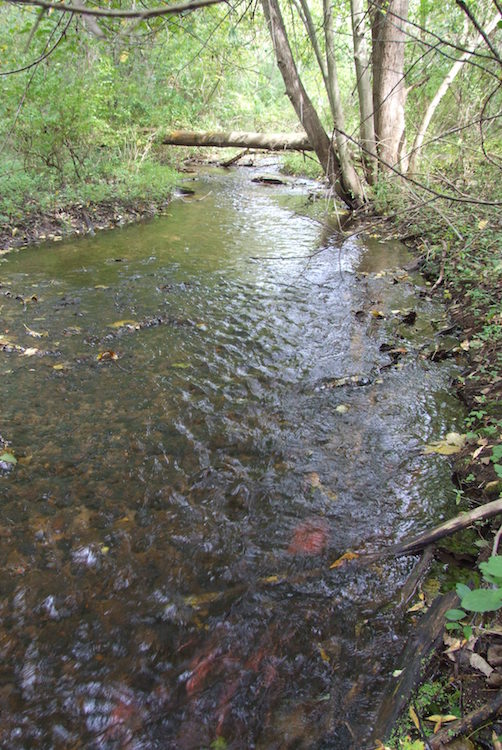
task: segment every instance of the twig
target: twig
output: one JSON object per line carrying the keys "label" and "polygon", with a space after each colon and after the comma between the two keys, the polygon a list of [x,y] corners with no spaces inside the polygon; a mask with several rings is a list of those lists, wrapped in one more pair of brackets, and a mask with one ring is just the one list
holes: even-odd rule
{"label": "twig", "polygon": [[442,255],[440,268],[440,272],[438,278],[432,287],[431,286],[430,292],[433,292],[437,287],[441,285],[444,279],[444,275],[446,258],[447,251],[446,242],[442,239]]}
{"label": "twig", "polygon": [[492,549],[492,556],[494,556],[497,554],[498,548],[502,534],[502,526],[501,526],[498,531],[494,539],[494,541]]}

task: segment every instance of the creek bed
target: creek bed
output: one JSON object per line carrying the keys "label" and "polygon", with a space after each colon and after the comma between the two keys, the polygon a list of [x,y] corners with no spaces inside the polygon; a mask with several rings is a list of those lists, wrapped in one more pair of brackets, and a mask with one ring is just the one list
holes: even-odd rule
{"label": "creek bed", "polygon": [[449,389],[453,365],[425,357],[445,313],[415,290],[421,280],[402,271],[409,255],[400,243],[345,239],[318,218],[303,184],[270,187],[252,183],[253,170],[207,171],[191,184],[196,194],[172,201],[167,216],[116,231],[10,253],[0,263],[0,321],[1,434],[19,463],[5,467],[0,479],[0,649],[0,745],[11,748],[260,749],[364,747],[378,699],[399,663],[411,620],[395,604],[414,560],[386,560],[367,568],[353,562],[330,570],[330,564],[348,550],[378,549],[454,513],[455,496],[446,459],[423,454],[423,445],[453,430],[461,412]]}

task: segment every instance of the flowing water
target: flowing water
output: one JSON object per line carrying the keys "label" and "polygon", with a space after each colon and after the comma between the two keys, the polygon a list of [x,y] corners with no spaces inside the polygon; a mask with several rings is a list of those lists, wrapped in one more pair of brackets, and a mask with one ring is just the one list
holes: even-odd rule
{"label": "flowing water", "polygon": [[[453,429],[460,410],[448,391],[452,365],[433,363],[423,354],[441,323],[441,311],[416,292],[418,280],[401,269],[409,259],[400,243],[345,239],[317,218],[305,186],[268,187],[251,183],[251,170],[226,173],[212,169],[194,181],[195,197],[174,199],[166,217],[120,230],[8,254],[0,265],[0,318],[1,436],[18,464],[4,463],[0,478],[0,666],[1,746],[8,748],[194,749],[199,748],[363,748],[378,698],[397,668],[411,619],[398,605],[399,591],[414,561],[393,559],[368,567],[352,561],[330,570],[330,564],[348,550],[380,548],[436,522],[455,507],[449,467],[445,458],[423,455],[423,445]],[[412,325],[401,320],[411,308],[418,314]]]}

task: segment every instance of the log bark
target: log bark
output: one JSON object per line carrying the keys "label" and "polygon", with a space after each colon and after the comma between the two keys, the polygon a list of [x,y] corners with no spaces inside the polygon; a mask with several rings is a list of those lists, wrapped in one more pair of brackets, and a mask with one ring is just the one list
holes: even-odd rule
{"label": "log bark", "polygon": [[391,684],[383,697],[374,722],[373,737],[380,740],[384,740],[388,738],[400,714],[409,702],[410,698],[420,681],[424,666],[424,662],[439,646],[442,640],[445,615],[446,611],[458,604],[458,598],[454,592],[450,592],[435,599],[429,610],[421,619],[417,629],[410,639],[400,661],[403,666],[403,671],[396,681]]}
{"label": "log bark", "polygon": [[161,143],[166,145],[189,146],[206,146],[222,148],[234,147],[276,151],[292,150],[303,151],[310,151],[314,150],[305,134],[286,133],[268,134],[234,131],[195,132],[180,130],[164,133],[161,139]]}
{"label": "log bark", "polygon": [[472,734],[474,730],[478,728],[486,722],[493,719],[499,712],[502,707],[502,690],[498,690],[494,695],[492,699],[479,709],[470,713],[463,718],[453,723],[449,724],[442,730],[430,737],[428,741],[431,750],[446,750],[451,742],[458,736]]}

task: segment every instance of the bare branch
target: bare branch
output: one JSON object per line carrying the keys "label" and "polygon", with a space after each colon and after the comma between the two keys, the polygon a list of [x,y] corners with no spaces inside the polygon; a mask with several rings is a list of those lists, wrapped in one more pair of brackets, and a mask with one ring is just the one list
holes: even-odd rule
{"label": "bare branch", "polygon": [[502,59],[499,54],[497,50],[490,40],[488,34],[481,26],[474,15],[470,8],[469,9],[464,0],[455,0],[458,7],[460,7],[469,19],[486,43],[488,47],[497,61],[502,65]]}
{"label": "bare branch", "polygon": [[47,0],[8,0],[13,5],[32,5],[47,9],[52,9],[64,12],[70,12],[77,15],[129,19],[144,19],[169,15],[179,15],[196,9],[226,2],[226,0],[190,0],[187,2],[141,10],[111,10],[100,8],[92,8],[51,2]]}

